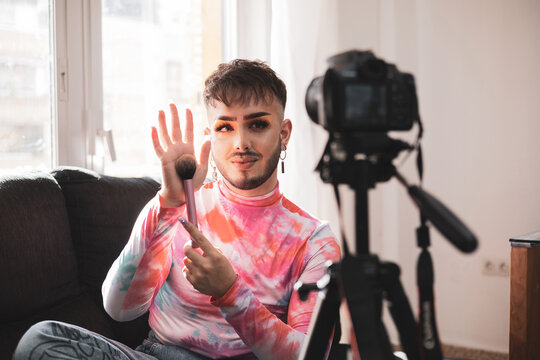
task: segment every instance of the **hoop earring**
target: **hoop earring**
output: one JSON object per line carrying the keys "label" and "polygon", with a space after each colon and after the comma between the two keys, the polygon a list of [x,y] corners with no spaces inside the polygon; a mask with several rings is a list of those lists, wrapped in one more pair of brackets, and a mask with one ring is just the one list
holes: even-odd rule
{"label": "hoop earring", "polygon": [[281,161],[281,172],[284,173],[285,171],[284,161],[286,158],[287,152],[286,154],[287,147],[285,143],[283,146],[283,149],[280,154],[279,158]]}

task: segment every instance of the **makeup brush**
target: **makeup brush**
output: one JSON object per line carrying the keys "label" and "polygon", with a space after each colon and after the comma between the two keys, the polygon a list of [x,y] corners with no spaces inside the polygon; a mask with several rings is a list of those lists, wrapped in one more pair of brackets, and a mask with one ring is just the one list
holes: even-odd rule
{"label": "makeup brush", "polygon": [[194,199],[193,178],[196,170],[197,164],[194,156],[190,154],[184,154],[177,159],[175,163],[175,169],[178,175],[183,182],[186,204],[187,206],[188,220],[198,228],[196,212],[196,208]]}

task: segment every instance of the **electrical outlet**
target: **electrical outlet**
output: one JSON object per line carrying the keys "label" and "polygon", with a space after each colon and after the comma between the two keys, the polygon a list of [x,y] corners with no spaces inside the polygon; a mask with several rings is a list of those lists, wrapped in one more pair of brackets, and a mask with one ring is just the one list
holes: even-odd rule
{"label": "electrical outlet", "polygon": [[486,259],[483,263],[482,273],[487,276],[495,276],[508,277],[510,270],[509,262],[507,260],[497,259]]}

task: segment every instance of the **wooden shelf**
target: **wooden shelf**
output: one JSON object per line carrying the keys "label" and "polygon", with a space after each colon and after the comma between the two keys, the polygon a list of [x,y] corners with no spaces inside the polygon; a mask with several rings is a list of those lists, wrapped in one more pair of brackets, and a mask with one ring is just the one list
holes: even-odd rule
{"label": "wooden shelf", "polygon": [[509,360],[534,359],[540,359],[540,232],[510,239],[511,249],[510,278],[510,313]]}

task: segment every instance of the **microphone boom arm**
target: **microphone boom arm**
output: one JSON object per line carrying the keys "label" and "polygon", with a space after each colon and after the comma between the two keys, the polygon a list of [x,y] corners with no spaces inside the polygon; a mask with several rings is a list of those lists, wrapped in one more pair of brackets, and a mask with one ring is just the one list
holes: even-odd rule
{"label": "microphone boom arm", "polygon": [[441,202],[420,187],[415,185],[409,185],[404,177],[394,168],[394,174],[401,184],[407,188],[408,194],[424,216],[440,231],[442,235],[461,251],[465,253],[472,253],[477,247],[478,243],[476,237],[458,217]]}

